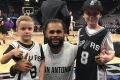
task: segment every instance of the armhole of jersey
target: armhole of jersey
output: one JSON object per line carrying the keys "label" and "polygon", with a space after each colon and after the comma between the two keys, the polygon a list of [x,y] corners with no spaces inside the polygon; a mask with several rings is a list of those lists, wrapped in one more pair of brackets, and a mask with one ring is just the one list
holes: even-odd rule
{"label": "armhole of jersey", "polygon": [[77,36],[78,36],[77,41],[78,39],[77,44],[79,44],[80,38],[80,33],[82,29],[81,27],[78,31]]}
{"label": "armhole of jersey", "polygon": [[109,34],[109,31],[107,31],[106,35],[105,35],[101,45],[101,48],[104,44],[106,39]]}
{"label": "armhole of jersey", "polygon": [[45,58],[44,55],[43,49],[41,44],[39,44],[41,56],[41,60],[43,60]]}
{"label": "armhole of jersey", "polygon": [[17,48],[16,47],[15,45],[19,43],[17,41],[10,44],[13,48]]}

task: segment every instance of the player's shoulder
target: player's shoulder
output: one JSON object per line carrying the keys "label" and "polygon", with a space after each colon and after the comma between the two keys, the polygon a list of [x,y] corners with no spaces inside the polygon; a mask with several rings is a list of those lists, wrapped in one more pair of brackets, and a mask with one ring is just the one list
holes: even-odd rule
{"label": "player's shoulder", "polygon": [[55,2],[60,4],[58,5],[66,5],[66,2],[64,1],[59,1]]}
{"label": "player's shoulder", "polygon": [[67,51],[75,56],[77,54],[78,46],[70,43],[68,42],[64,42],[64,50]]}
{"label": "player's shoulder", "polygon": [[18,41],[15,40],[11,42],[10,45],[15,48],[18,46]]}
{"label": "player's shoulder", "polygon": [[65,41],[64,43],[64,47],[69,48],[71,47],[76,48],[78,46],[73,44],[72,44],[69,42]]}
{"label": "player's shoulder", "polygon": [[42,46],[42,44],[38,42],[34,42],[33,40],[33,46],[37,48],[35,49],[39,48],[39,50]]}
{"label": "player's shoulder", "polygon": [[33,44],[38,45],[42,46],[41,45],[43,44],[36,42],[33,41]]}
{"label": "player's shoulder", "polygon": [[48,48],[48,44],[42,44],[42,47],[45,52]]}
{"label": "player's shoulder", "polygon": [[106,28],[105,29],[102,25],[100,31],[107,35],[112,33],[109,32],[111,31],[108,31]]}

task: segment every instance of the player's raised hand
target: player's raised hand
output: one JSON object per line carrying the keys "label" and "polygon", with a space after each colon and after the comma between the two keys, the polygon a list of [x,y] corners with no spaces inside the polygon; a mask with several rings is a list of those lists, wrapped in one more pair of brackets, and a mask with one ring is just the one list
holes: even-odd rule
{"label": "player's raised hand", "polygon": [[101,49],[100,55],[100,59],[102,63],[107,63],[108,61],[108,55],[105,50],[106,49]]}
{"label": "player's raised hand", "polygon": [[108,54],[107,56],[106,52],[104,48],[101,48],[99,55],[95,57],[95,59],[96,63],[101,64],[105,64],[107,62]]}
{"label": "player's raised hand", "polygon": [[102,56],[106,54],[106,52],[104,48],[101,48],[100,52],[100,56]]}
{"label": "player's raised hand", "polygon": [[23,51],[20,50],[20,45],[17,46],[19,47],[17,47],[11,51],[14,56],[16,57],[20,57],[20,59],[23,55]]}
{"label": "player's raised hand", "polygon": [[26,60],[27,60],[28,54],[27,52],[23,58]]}

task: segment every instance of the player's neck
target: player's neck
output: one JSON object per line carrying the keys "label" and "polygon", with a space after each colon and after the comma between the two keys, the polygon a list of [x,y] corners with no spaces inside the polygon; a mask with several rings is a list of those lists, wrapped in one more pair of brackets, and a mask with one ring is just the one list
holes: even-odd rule
{"label": "player's neck", "polygon": [[21,40],[19,41],[25,44],[32,44],[32,40]]}
{"label": "player's neck", "polygon": [[95,29],[96,30],[100,29],[101,26],[97,24],[88,24],[87,27],[89,27],[91,29]]}

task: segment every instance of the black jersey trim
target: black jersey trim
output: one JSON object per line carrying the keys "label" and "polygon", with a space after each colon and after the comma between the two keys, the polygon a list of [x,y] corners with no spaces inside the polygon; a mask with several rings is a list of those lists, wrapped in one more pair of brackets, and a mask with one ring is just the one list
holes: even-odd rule
{"label": "black jersey trim", "polygon": [[[35,42],[32,41],[33,43],[31,47],[29,48],[27,48],[22,45],[17,41],[16,42],[19,46],[20,44],[20,48],[21,46],[24,50],[25,49],[29,51],[35,46]],[[12,43],[13,44],[9,44],[15,48],[17,47]]]}
{"label": "black jersey trim", "polygon": [[35,46],[35,42],[33,42],[32,46],[29,48],[27,48],[23,46],[18,42],[17,42],[22,48],[28,50],[29,51]]}
{"label": "black jersey trim", "polygon": [[43,45],[39,44],[41,56],[41,60],[45,60],[45,58],[42,46]]}
{"label": "black jersey trim", "polygon": [[14,44],[9,44],[14,48],[16,48]]}
{"label": "black jersey trim", "polygon": [[30,48],[27,48],[23,46],[19,43],[18,43],[21,47],[30,51],[35,45],[34,41],[33,44]]}

